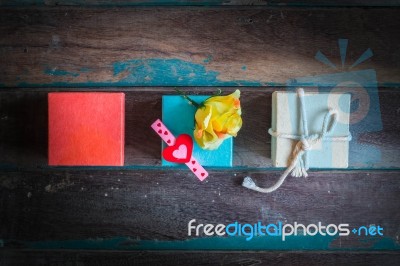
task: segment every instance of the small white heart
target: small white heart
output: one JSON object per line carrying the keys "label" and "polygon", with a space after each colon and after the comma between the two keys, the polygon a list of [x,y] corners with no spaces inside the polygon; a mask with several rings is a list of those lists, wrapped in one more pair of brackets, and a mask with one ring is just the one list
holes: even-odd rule
{"label": "small white heart", "polygon": [[178,149],[173,151],[172,155],[177,159],[185,159],[187,156],[187,149],[186,145],[182,145],[184,144],[180,145]]}

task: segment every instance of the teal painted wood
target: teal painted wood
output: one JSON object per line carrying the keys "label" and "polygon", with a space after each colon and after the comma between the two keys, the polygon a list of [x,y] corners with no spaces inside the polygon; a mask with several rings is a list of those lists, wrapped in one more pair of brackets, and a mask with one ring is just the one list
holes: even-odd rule
{"label": "teal painted wood", "polygon": [[[142,86],[182,86],[206,86],[230,87],[234,86],[247,87],[300,87],[298,86],[306,87],[335,86],[339,84],[335,78],[338,76],[349,76],[347,87],[358,87],[360,82],[364,88],[376,87],[378,83],[376,79],[376,72],[372,69],[362,70],[358,72],[369,74],[362,77],[353,74],[353,72],[332,73],[332,74],[290,78],[285,83],[279,82],[269,82],[257,80],[245,80],[235,79],[228,81],[220,79],[221,72],[206,69],[206,63],[199,64],[179,59],[151,58],[153,59],[136,59],[113,63],[112,67],[114,80],[78,82],[74,79],[91,71],[90,68],[83,67],[78,71],[68,71],[64,69],[53,69],[45,68],[42,73],[50,77],[54,80],[64,79],[66,78],[70,81],[55,81],[48,83],[39,83],[21,82],[17,83],[16,87],[38,87],[42,88],[51,87],[107,87],[116,86],[121,87]],[[399,87],[400,83],[386,83],[381,86],[388,87]],[[0,83],[0,87],[8,87],[7,85]],[[245,71],[247,67],[243,65],[242,69]]]}
{"label": "teal painted wood", "polygon": [[[189,171],[105,171],[101,170],[83,171],[76,170],[26,171],[2,171],[0,186],[1,214],[0,227],[2,231],[1,244],[3,249],[42,249],[133,250],[137,249],[186,250],[190,249],[205,250],[344,250],[399,250],[398,235],[400,179],[397,172],[383,171],[312,171],[307,179],[290,177],[277,192],[267,195],[253,192],[240,186],[240,181],[248,174],[265,185],[279,178],[280,173],[268,171],[210,171],[210,176],[203,182],[198,182]],[[230,224],[236,221],[242,224],[254,224],[260,222],[264,224],[293,224],[297,222],[305,225],[323,223],[321,225],[348,223],[350,230],[372,224],[383,227],[383,236],[369,236],[352,233],[348,236],[302,236],[289,236],[283,241],[281,237],[269,236],[257,236],[247,241],[248,235],[237,236],[207,237],[201,231],[199,236],[188,235],[188,222],[196,218],[195,224]]]}
{"label": "teal painted wood", "polygon": [[[274,85],[274,83],[264,83],[259,81],[245,80],[240,80],[224,81],[219,78],[220,72],[206,69],[207,58],[203,64],[199,64],[188,61],[177,59],[154,58],[150,59],[139,59],[117,62],[113,63],[113,74],[115,78],[123,74],[123,78],[118,80],[117,83],[120,86],[128,86],[134,84],[138,86],[251,86]],[[111,82],[107,85],[112,85],[116,82]]]}
{"label": "teal painted wood", "polygon": [[[117,86],[122,87],[141,86],[320,86],[327,81],[320,82],[323,76],[366,70],[375,71],[378,80],[363,83],[362,86],[400,86],[397,42],[400,26],[397,9],[383,8],[358,9],[336,8],[289,8],[281,9],[264,7],[255,9],[251,7],[235,8],[220,7],[184,8],[91,8],[60,7],[56,8],[5,8],[0,11],[0,35],[8,37],[0,39],[2,58],[0,77],[0,87],[88,87]],[[306,82],[302,77],[313,77]],[[356,86],[348,82],[345,86]]]}
{"label": "teal painted wood", "polygon": [[[193,135],[194,125],[194,119],[196,108],[188,103],[182,96],[162,96],[162,121],[176,137],[181,134],[188,134],[192,136],[194,143],[193,155],[199,162],[201,166],[218,167],[232,167],[233,163],[233,138],[226,139],[217,150],[209,151],[201,149],[194,139]],[[195,101],[200,104],[210,96],[200,96],[189,96]],[[162,158],[162,166],[179,166],[179,165],[166,161]],[[165,148],[165,143],[162,141],[162,148]]]}
{"label": "teal painted wood", "polygon": [[78,240],[42,241],[23,241],[3,240],[5,247],[12,247],[12,245],[18,245],[23,248],[37,250],[115,250],[260,250],[276,250],[327,251],[389,251],[400,251],[400,245],[390,238],[386,237],[381,238],[375,237],[365,237],[361,240],[368,244],[363,247],[336,247],[331,244],[337,241],[337,237],[317,235],[313,237],[307,236],[290,236],[283,242],[280,237],[255,237],[250,241],[246,241],[246,237],[217,237],[199,238],[190,240],[176,241],[142,240],[126,237],[103,238]]}

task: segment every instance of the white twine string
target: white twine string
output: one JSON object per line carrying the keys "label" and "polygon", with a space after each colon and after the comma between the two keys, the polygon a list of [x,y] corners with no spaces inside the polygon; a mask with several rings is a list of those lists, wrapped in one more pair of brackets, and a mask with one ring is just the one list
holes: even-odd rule
{"label": "white twine string", "polygon": [[259,188],[250,177],[245,177],[242,184],[246,188],[263,193],[269,193],[274,191],[281,186],[288,175],[290,174],[295,177],[308,177],[307,170],[309,169],[308,162],[308,151],[311,150],[314,145],[316,145],[322,141],[351,141],[351,135],[334,137],[330,136],[326,136],[335,128],[338,118],[338,112],[334,109],[329,109],[324,118],[321,131],[322,132],[308,135],[308,131],[306,110],[304,100],[304,92],[303,88],[296,89],[300,104],[301,123],[303,128],[303,135],[298,135],[279,133],[270,128],[268,131],[271,136],[278,138],[283,138],[295,140],[299,140],[292,152],[291,162],[279,179],[273,186],[266,188]]}

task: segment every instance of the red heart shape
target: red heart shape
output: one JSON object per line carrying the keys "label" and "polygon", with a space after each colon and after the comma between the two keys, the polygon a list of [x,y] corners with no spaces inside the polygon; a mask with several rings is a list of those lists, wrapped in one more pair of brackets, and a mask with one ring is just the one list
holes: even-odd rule
{"label": "red heart shape", "polygon": [[165,148],[162,153],[165,160],[170,162],[177,163],[185,163],[189,162],[192,154],[193,146],[193,141],[190,135],[186,134],[182,134],[178,136],[174,145]]}

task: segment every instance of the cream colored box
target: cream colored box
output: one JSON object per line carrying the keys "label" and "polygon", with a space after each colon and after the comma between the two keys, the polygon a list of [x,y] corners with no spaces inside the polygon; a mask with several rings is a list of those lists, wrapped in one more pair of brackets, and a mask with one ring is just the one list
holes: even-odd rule
{"label": "cream colored box", "polygon": [[[338,111],[338,122],[332,131],[329,136],[334,137],[349,136],[349,126],[350,104],[351,95],[343,93],[331,93],[305,92],[304,98],[309,135],[321,132],[324,117],[330,107]],[[303,130],[300,118],[300,104],[298,96],[295,92],[276,91],[272,95],[272,130],[279,133],[298,135],[303,135]],[[312,147],[312,150],[308,151],[309,160],[308,158],[309,167],[314,168],[348,168],[349,146],[349,141],[324,140]],[[271,150],[272,160],[275,167],[287,167],[292,151],[298,140],[287,139],[272,136],[271,143]]]}

